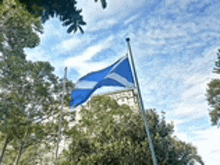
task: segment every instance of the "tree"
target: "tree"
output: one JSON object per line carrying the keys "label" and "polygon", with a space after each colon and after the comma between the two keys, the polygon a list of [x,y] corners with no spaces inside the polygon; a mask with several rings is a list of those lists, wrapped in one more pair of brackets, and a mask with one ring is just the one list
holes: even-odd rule
{"label": "tree", "polygon": [[[19,4],[15,10],[10,2],[4,2],[0,7],[0,50],[1,54],[0,59],[0,79],[1,77],[0,86],[0,102],[1,104],[0,109],[0,113],[1,135],[5,140],[1,154],[0,159],[0,163],[1,163],[7,146],[13,139],[15,136],[19,136],[19,130],[14,126],[9,124],[12,122],[16,122],[21,123],[22,127],[23,119],[23,114],[20,108],[23,107],[16,108],[16,103],[20,103],[23,99],[21,97],[17,97],[22,88],[23,79],[25,69],[24,65],[25,61],[25,56],[23,48],[28,47],[34,47],[39,44],[39,38],[36,31],[40,32],[42,28],[40,22],[36,19],[32,18],[30,14],[24,10]],[[10,115],[11,120],[7,120]],[[17,108],[17,111],[13,110]],[[18,119],[17,116],[21,116]]]}
{"label": "tree", "polygon": [[[149,147],[141,115],[138,113],[133,111],[126,105],[119,106],[115,100],[113,100],[107,96],[96,96],[91,100],[89,108],[83,108],[81,111],[81,121],[66,135],[72,137],[72,142],[69,146],[69,150],[63,151],[63,160],[62,165],[73,164],[153,164]],[[151,135],[152,137],[158,163],[162,165],[184,165],[191,162],[196,161],[203,165],[202,159],[197,154],[196,148],[191,145],[181,141],[171,135],[174,133],[173,124],[167,124],[165,120],[164,113],[161,120],[155,110],[151,109],[147,111],[147,113],[149,120]]]}
{"label": "tree", "polygon": [[[207,95],[208,104],[209,104],[211,108],[209,112],[209,114],[211,118],[212,125],[220,126],[220,79],[216,79],[218,78],[211,80],[211,81],[208,85],[207,93],[206,97]],[[216,66],[213,71],[214,73],[219,74],[220,74],[220,50],[219,48],[217,55],[217,61],[215,62],[215,66]]]}
{"label": "tree", "polygon": [[[60,95],[61,93],[60,82],[56,76],[52,73],[54,69],[48,62],[35,62],[27,61],[25,58],[24,48],[32,48],[38,45],[40,40],[37,33],[42,31],[42,27],[38,18],[33,18],[31,14],[24,10],[23,6],[16,2],[11,0],[4,2],[0,7],[0,50],[1,54],[0,59],[0,109],[0,137],[1,141],[4,141],[0,157],[0,165],[3,161],[3,158],[5,154],[13,160],[15,158],[15,164],[18,164],[22,156],[30,147],[43,144],[48,145],[49,142],[57,140],[57,136],[58,124],[57,120],[47,120],[51,117],[59,117],[58,113],[60,108]],[[12,148],[6,152],[6,149],[9,144]],[[71,82],[67,82],[68,87],[73,86]]]}
{"label": "tree", "polygon": [[[13,65],[9,65],[10,61],[6,62],[4,68],[4,81],[9,82],[14,85],[1,93],[1,104],[3,108],[7,113],[3,117],[2,115],[3,120],[1,123],[0,133],[6,138],[5,147],[2,153],[2,159],[7,145],[11,141],[12,141],[11,145],[17,153],[15,164],[19,164],[20,158],[30,146],[45,144],[48,148],[51,142],[56,142],[57,138],[58,122],[59,113],[60,109],[60,96],[61,90],[57,77],[51,72],[55,69],[47,62],[37,62],[33,63],[29,61],[25,62],[22,59],[22,65],[18,65],[18,57],[13,56],[17,63],[13,62]],[[14,81],[10,80],[11,75]],[[14,79],[16,75],[18,80]],[[70,82],[66,83],[70,85]]]}
{"label": "tree", "polygon": [[17,55],[24,59],[25,59],[24,48],[33,48],[39,44],[40,43],[40,39],[38,35],[38,33],[42,33],[42,26],[40,20],[37,18],[33,18],[31,14],[25,10],[23,6],[21,4],[17,3],[15,8],[12,0],[10,0],[0,5],[0,51],[5,56],[1,56],[1,58],[6,58],[6,54],[12,54]]}
{"label": "tree", "polygon": [[[4,81],[9,82],[14,86],[9,86],[1,84],[7,87],[5,91],[1,93],[1,101],[0,101],[2,109],[6,112],[2,117],[0,132],[5,139],[5,146],[2,152],[2,159],[6,148],[8,144],[12,141],[11,145],[17,153],[16,164],[18,164],[21,157],[24,152],[31,146],[38,144],[40,145],[43,144],[47,145],[53,141],[57,141],[58,120],[60,108],[60,97],[61,89],[56,76],[51,72],[55,69],[47,62],[34,62],[36,63],[22,61],[22,65],[19,65],[17,57],[13,56],[12,60],[15,59],[17,63],[8,61],[3,68],[4,74]],[[14,81],[10,80],[11,75]],[[13,78],[16,76],[17,80]],[[67,84],[71,84],[69,81]]]}
{"label": "tree", "polygon": [[[82,10],[78,10],[76,6],[77,2],[76,0],[55,0],[57,1],[51,0],[46,0],[48,1],[42,0],[19,0],[20,3],[23,4],[28,11],[30,13],[36,18],[40,18],[43,23],[47,21],[51,17],[57,16],[63,23],[63,26],[69,26],[67,32],[70,33],[73,31],[76,32],[78,29],[83,33],[82,25],[86,25],[86,21],[85,23],[81,14]],[[106,4],[106,0],[100,0],[103,8],[106,8],[107,2]],[[0,3],[3,3],[4,0],[0,0]],[[14,8],[16,8],[16,5],[13,5]],[[14,1],[14,4],[18,2]],[[96,2],[99,0],[95,0]]]}
{"label": "tree", "polygon": [[[48,137],[48,132],[52,133],[51,131],[54,129],[54,133],[56,133],[56,130],[53,128],[48,131],[46,126],[44,126],[43,122],[52,115],[50,114],[58,112],[58,107],[52,106],[50,105],[55,105],[55,101],[53,94],[55,94],[53,86],[57,86],[56,85],[57,78],[52,74],[53,69],[48,63],[40,62],[33,63],[29,62],[21,62],[22,64],[18,66],[18,59],[14,56],[5,64],[9,66],[4,68],[4,81],[9,83],[13,85],[8,87],[5,91],[1,93],[1,104],[6,114],[2,116],[3,120],[1,123],[1,133],[7,139],[13,140],[13,147],[17,148],[18,152],[16,161],[17,165],[21,156],[30,145],[34,145],[36,143],[42,143],[43,139]],[[8,65],[12,62],[14,63],[12,65]],[[17,79],[14,79],[16,75]],[[11,77],[14,80],[10,80]],[[10,142],[9,140],[6,142]]]}

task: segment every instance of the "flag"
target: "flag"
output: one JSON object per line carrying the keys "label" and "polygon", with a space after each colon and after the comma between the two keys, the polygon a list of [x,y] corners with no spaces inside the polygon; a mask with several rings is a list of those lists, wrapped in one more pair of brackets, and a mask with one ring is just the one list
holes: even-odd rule
{"label": "flag", "polygon": [[129,88],[133,87],[134,81],[130,66],[129,61],[127,56],[125,56],[120,59],[110,66],[101,70],[94,72],[92,72],[86,75],[79,79],[75,86],[74,90],[72,92],[72,101],[70,101],[70,105],[71,107],[75,107],[87,101],[94,91],[103,86],[116,86]]}

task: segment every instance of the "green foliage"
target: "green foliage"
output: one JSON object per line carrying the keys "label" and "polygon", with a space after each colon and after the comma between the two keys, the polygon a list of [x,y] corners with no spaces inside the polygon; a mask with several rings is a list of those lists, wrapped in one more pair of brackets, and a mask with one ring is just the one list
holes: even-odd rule
{"label": "green foliage", "polygon": [[[208,102],[211,108],[209,112],[209,114],[211,118],[212,125],[220,126],[220,79],[213,79],[208,85],[207,94],[206,94]],[[213,71],[215,73],[220,74],[220,50],[219,48],[217,55],[217,61],[215,62],[215,66],[216,66]]]}
{"label": "green foliage", "polygon": [[[2,80],[0,84],[0,89],[5,89],[0,94],[1,111],[0,116],[1,120],[0,125],[0,133],[3,137],[3,139],[11,139],[7,142],[14,148],[6,152],[6,156],[9,152],[13,152],[9,156],[14,159],[13,155],[17,155],[16,159],[18,163],[19,160],[31,146],[39,144],[40,145],[44,144],[48,149],[52,143],[50,142],[56,142],[57,138],[58,123],[60,108],[60,100],[62,91],[61,82],[53,73],[54,69],[48,62],[35,62],[27,61],[19,56],[9,55],[4,53],[4,60],[0,61],[2,74]],[[67,80],[67,89],[74,86],[71,82]],[[67,122],[64,122],[64,126],[66,126]],[[40,155],[39,155],[35,159],[39,159]],[[67,95],[64,98],[69,99]]]}
{"label": "green foliage", "polygon": [[[40,17],[43,23],[47,21],[51,17],[55,17],[53,16],[59,17],[60,21],[64,22],[63,23],[63,26],[69,26],[67,31],[68,33],[75,32],[79,29],[83,34],[83,31],[82,26],[86,25],[86,23],[83,19],[83,17],[81,14],[82,10],[77,9],[76,5],[78,1],[74,0],[55,0],[57,1],[51,0],[12,0],[15,4],[19,2],[24,5],[28,12],[34,16],[35,18],[39,18]],[[107,5],[106,0],[100,0],[103,8],[106,8]],[[0,0],[0,3],[4,2],[2,1],[4,0]],[[16,5],[13,5],[14,8],[16,8]],[[96,2],[99,0],[95,0]]]}
{"label": "green foliage", "polygon": [[7,50],[5,50],[5,54],[8,50],[8,53],[13,54],[20,54],[20,55],[24,54],[23,49],[27,47],[32,48],[38,45],[40,41],[40,40],[37,33],[42,31],[42,26],[39,19],[34,17],[28,12],[25,9],[21,4],[16,2],[17,1],[9,0],[3,3],[0,7],[0,45],[1,50],[0,51],[3,51],[3,47],[7,47]]}
{"label": "green foliage", "polygon": [[[1,152],[0,161],[1,162],[5,152],[6,154],[5,161],[13,160],[17,157],[18,163],[20,158],[30,146],[38,144],[43,144],[47,145],[50,141],[56,141],[57,125],[57,120],[53,121],[47,121],[52,116],[58,116],[59,109],[61,88],[60,82],[57,77],[53,74],[54,68],[47,62],[35,62],[27,61],[25,58],[24,48],[37,46],[40,40],[36,32],[41,32],[42,28],[39,19],[33,17],[23,8],[25,7],[14,1],[10,0],[4,2],[0,7],[0,50],[1,54],[0,59],[0,108],[0,132],[1,138],[4,144]],[[11,149],[6,151],[8,144],[10,144]],[[68,82],[70,87],[72,82]]]}
{"label": "green foliage", "polygon": [[[32,48],[38,45],[40,41],[37,33],[42,32],[42,28],[40,20],[38,18],[34,18],[18,1],[8,0],[3,2],[0,6],[0,77],[1,78],[0,85],[0,139],[3,145],[1,149],[0,162],[14,163],[18,164],[20,160],[24,162],[21,156],[28,157],[31,147],[38,145],[50,148],[52,143],[50,142],[56,142],[57,139],[58,121],[60,109],[60,101],[62,90],[61,80],[52,73],[54,69],[49,62],[35,62],[27,61],[25,58],[24,48]],[[67,88],[68,90],[74,85],[69,81],[67,81]],[[36,153],[36,160],[43,156],[39,152]],[[64,120],[64,127],[68,123]],[[66,94],[65,99],[70,99]]]}
{"label": "green foliage", "polygon": [[[18,160],[24,155],[25,157],[25,152],[30,147],[37,144],[41,145],[44,144],[48,148],[52,143],[50,142],[56,142],[57,138],[58,123],[60,108],[60,101],[62,90],[61,85],[61,81],[52,73],[54,69],[48,62],[32,62],[21,59],[19,56],[11,56],[5,60],[0,62],[2,67],[2,80],[0,84],[1,90],[4,86],[4,91],[2,91],[0,96],[1,112],[0,116],[1,120],[0,125],[0,133],[3,137],[3,139],[10,138],[10,146],[14,147],[8,152],[14,152],[10,155],[21,155],[16,158]],[[73,86],[71,82],[67,80],[67,89]],[[66,94],[65,98],[70,99]],[[64,126],[68,124],[65,121]],[[39,156],[35,159],[39,159],[40,155]],[[13,62],[15,60],[18,62]]]}
{"label": "green foliage", "polygon": [[[68,135],[72,135],[72,142],[69,146],[69,150],[64,151],[62,157],[62,165],[74,164],[153,164],[144,127],[144,123],[140,114],[132,110],[126,105],[119,106],[116,101],[106,96],[96,96],[89,103],[89,108],[83,108],[80,112],[82,119],[76,126],[71,129]],[[181,141],[172,136],[173,131],[173,124],[166,123],[164,113],[161,119],[154,109],[146,111],[149,119],[150,129],[158,162],[162,165],[177,165],[184,165],[194,160],[203,164],[200,157],[197,154],[196,148],[191,145]]]}
{"label": "green foliage", "polygon": [[[12,141],[10,145],[13,146],[15,152],[19,151],[18,152],[20,156],[19,157],[23,154],[28,147],[37,143],[42,143],[42,140],[48,141],[51,136],[48,136],[48,133],[56,133],[56,130],[54,129],[55,123],[51,129],[43,122],[49,118],[52,113],[58,112],[58,107],[50,106],[56,103],[56,101],[52,95],[53,93],[53,86],[55,86],[57,82],[57,78],[51,73],[54,69],[48,63],[42,62],[31,63],[33,62],[23,60],[17,56],[10,56],[9,58],[5,58],[5,61],[1,61],[2,65],[3,75],[3,80],[0,84],[0,88],[4,87],[4,91],[1,94],[1,98],[0,103],[4,113],[1,114],[0,133],[6,138],[8,138]],[[12,62],[15,60],[17,62]]]}

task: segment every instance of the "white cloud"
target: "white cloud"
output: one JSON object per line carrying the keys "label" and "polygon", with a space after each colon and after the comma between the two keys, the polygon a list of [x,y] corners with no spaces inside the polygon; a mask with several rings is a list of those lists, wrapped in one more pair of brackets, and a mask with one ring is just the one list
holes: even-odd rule
{"label": "white cloud", "polygon": [[186,142],[188,141],[188,135],[187,134],[182,132],[177,132],[179,133],[175,133],[175,134],[178,138],[179,139]]}
{"label": "white cloud", "polygon": [[40,60],[48,60],[48,59],[44,57],[46,57],[46,53],[44,49],[42,49],[39,45],[39,47],[32,49],[25,49],[25,53],[27,54],[27,60],[39,61]]}
{"label": "white cloud", "polygon": [[69,58],[64,62],[67,67],[69,68],[73,68],[77,70],[81,76],[87,73],[89,72],[87,71],[92,71],[100,69],[104,67],[106,62],[93,62],[93,64],[90,60],[99,53],[104,50],[112,46],[113,37],[111,35],[109,38],[103,41],[99,42],[99,44],[92,46],[88,47],[84,52],[83,54],[78,56]]}
{"label": "white cloud", "polygon": [[[217,165],[220,160],[219,153],[220,155],[220,146],[219,141],[220,133],[218,128],[210,126],[207,128],[206,129],[200,127],[199,125],[190,127],[186,127],[183,129],[178,129],[178,127],[181,123],[182,125],[182,121],[176,120],[174,120],[175,127],[175,131],[174,136],[175,134],[178,138],[179,139],[184,141],[188,143],[192,143],[192,145],[196,147],[199,155],[201,156],[205,164],[212,165]],[[205,125],[201,126],[203,127]]]}
{"label": "white cloud", "polygon": [[207,55],[209,55],[211,51],[212,52],[213,54],[213,50],[208,52],[204,57],[199,57],[192,61],[191,69],[190,67],[189,70],[190,72],[184,74],[184,71],[180,74],[184,81],[184,83],[179,97],[182,99],[182,103],[178,105],[174,111],[174,116],[176,116],[179,118],[183,118],[182,120],[188,121],[189,120],[194,120],[194,119],[203,117],[208,115],[208,107],[205,95],[207,86],[207,84],[210,80],[210,77],[212,77],[212,73],[211,72],[207,72],[206,69],[210,70],[212,68],[207,68],[207,64],[206,64],[206,68],[203,68],[204,64],[208,61],[215,62],[211,60],[210,61],[210,56],[209,56],[209,60],[207,59]]}
{"label": "white cloud", "polygon": [[190,140],[198,149],[198,153],[203,156],[202,157],[205,162],[205,164],[212,165],[217,165],[220,160],[219,153],[220,155],[220,145],[219,140],[220,134],[219,129],[215,127],[212,127],[206,130],[202,130],[196,131],[194,132],[195,136],[196,137],[190,138]]}
{"label": "white cloud", "polygon": [[55,50],[60,50],[68,52],[69,51],[73,50],[83,42],[81,39],[74,37],[75,38],[71,38],[63,41],[58,45],[55,47]]}
{"label": "white cloud", "polygon": [[130,24],[137,19],[137,18],[141,15],[137,14],[132,16],[131,17],[124,21],[124,23],[126,26]]}
{"label": "white cloud", "polygon": [[118,23],[118,20],[117,20],[113,18],[108,18],[110,19],[101,20],[96,22],[95,25],[91,26],[91,28],[87,30],[92,31],[97,31],[101,29],[102,30],[110,29],[111,28]]}
{"label": "white cloud", "polygon": [[[177,106],[173,112],[172,116],[169,117],[173,118],[177,118],[181,120],[182,120],[182,125],[183,123],[187,123],[189,122],[197,119],[200,118],[204,117],[208,115],[208,106],[203,104],[204,103],[199,103],[189,104],[186,102],[182,102],[184,103],[179,104],[179,106]],[[195,102],[197,101],[196,99]]]}
{"label": "white cloud", "polygon": [[87,22],[87,26],[85,28],[86,31],[95,30],[99,30],[103,29],[110,28],[115,24],[123,22],[126,17],[130,16],[132,12],[137,10],[137,9],[142,7],[146,5],[146,6],[151,4],[155,1],[151,0],[146,1],[144,0],[136,0],[135,2],[132,0],[119,0],[121,1],[115,0],[107,1],[107,8],[103,10],[100,3],[95,3],[92,1],[81,0],[83,1],[79,1],[77,5],[78,7],[83,9],[82,15],[83,15],[86,22]]}
{"label": "white cloud", "polygon": [[41,35],[40,36],[42,42],[43,42],[53,37],[61,39],[65,36],[67,32],[66,33],[66,28],[62,26],[62,24],[59,20],[58,18],[50,18],[50,21],[48,21],[44,24],[43,24],[44,29],[44,33]]}
{"label": "white cloud", "polygon": [[[192,58],[193,55],[189,54],[184,56],[189,56],[186,61],[177,58],[173,61],[173,57],[171,55],[167,55],[165,60],[155,57],[145,57],[140,54],[136,52],[139,58],[135,57],[137,62],[140,64],[144,61],[144,65],[139,65],[138,70],[138,74],[142,80],[140,81],[143,97],[145,102],[146,108],[155,108],[159,110],[166,110],[168,113],[167,117],[171,120],[173,119],[178,120],[178,124],[184,124],[186,123],[202,117],[208,116],[208,107],[205,94],[206,92],[207,84],[213,76],[212,71],[216,57],[217,47],[211,47],[205,51],[195,58]],[[169,48],[166,52],[170,52]],[[152,60],[148,62],[149,59],[153,59]],[[193,46],[191,50],[194,50]],[[172,59],[171,63],[169,59]],[[141,42],[143,40],[140,38]]]}
{"label": "white cloud", "polygon": [[176,1],[177,0],[165,0],[165,6],[166,8],[173,5]]}
{"label": "white cloud", "polygon": [[195,3],[200,1],[196,0],[185,0],[183,1],[179,1],[179,5],[182,10],[186,10],[189,4],[190,5],[193,1]]}
{"label": "white cloud", "polygon": [[61,40],[61,43],[58,43],[53,49],[52,47],[52,51],[57,51],[63,54],[66,53],[76,50],[80,50],[78,49],[83,48],[85,47],[89,45],[87,44],[89,44],[97,38],[94,36],[88,35],[90,34],[83,34],[85,35],[78,34],[80,35],[74,34],[76,35],[71,36],[66,39]]}

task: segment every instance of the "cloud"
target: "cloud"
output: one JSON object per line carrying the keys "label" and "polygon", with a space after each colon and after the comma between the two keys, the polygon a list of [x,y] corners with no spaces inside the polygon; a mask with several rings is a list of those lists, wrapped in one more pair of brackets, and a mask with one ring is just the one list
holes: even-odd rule
{"label": "cloud", "polygon": [[175,134],[178,138],[179,139],[191,144],[197,148],[198,153],[202,158],[205,164],[213,165],[217,165],[215,164],[220,161],[220,159],[218,155],[220,154],[220,144],[218,143],[220,135],[219,130],[218,128],[210,126],[207,127],[203,120],[203,124],[201,125],[195,123],[199,121],[194,120],[194,125],[192,121],[188,126],[182,127],[180,130],[178,125],[182,125],[182,123],[180,121],[176,120],[174,121],[175,127],[175,131],[174,136]]}
{"label": "cloud", "polygon": [[104,30],[112,28],[113,26],[118,24],[118,20],[117,20],[113,18],[109,18],[109,19],[98,21],[92,26],[91,27],[91,28],[87,30],[92,31]]}
{"label": "cloud", "polygon": [[80,55],[75,57],[71,57],[65,60],[65,64],[68,68],[77,70],[81,76],[87,73],[90,71],[98,70],[106,66],[106,61],[104,62],[91,62],[92,58],[96,56],[99,53],[108,48],[110,48],[113,43],[113,38],[111,35],[110,37],[103,41],[101,41],[97,44],[89,47]]}
{"label": "cloud", "polygon": [[210,5],[216,3],[213,1],[214,2],[210,2],[210,0],[201,0],[203,1],[195,0],[186,0],[182,1],[170,0],[166,0],[164,3],[165,9],[162,9],[163,11],[167,10],[167,11],[172,13],[173,14],[189,13],[199,12],[203,13],[205,9],[206,11],[208,7],[209,8]]}
{"label": "cloud", "polygon": [[179,137],[177,138],[179,139],[186,142],[188,141],[188,135],[187,134],[182,132],[177,132],[179,133],[175,133],[175,136]]}
{"label": "cloud", "polygon": [[[178,122],[183,124],[197,119],[208,115],[208,107],[205,96],[207,85],[213,76],[212,71],[216,57],[217,47],[212,47],[207,49],[203,49],[203,52],[199,56],[195,56],[191,54],[192,50],[197,49],[198,51],[198,47],[196,44],[194,48],[192,45],[189,50],[185,50],[183,58],[178,57],[178,53],[176,53],[176,57],[172,56],[172,54],[169,54],[171,50],[167,49],[164,53],[165,53],[164,57],[158,53],[154,54],[154,56],[145,56],[136,52],[139,58],[135,57],[137,63],[139,63],[138,68],[138,74],[141,79],[140,83],[146,107],[155,108],[161,110],[167,109],[166,110],[169,119],[179,119]],[[175,48],[178,52],[179,47]],[[140,38],[141,42],[143,40]]]}
{"label": "cloud", "polygon": [[55,47],[55,50],[60,50],[68,52],[69,51],[73,50],[82,44],[83,41],[81,39],[74,37],[76,38],[71,38],[63,41]]}
{"label": "cloud", "polygon": [[140,17],[140,14],[136,14],[132,16],[125,20],[124,23],[126,26],[130,24],[134,21],[139,17]]}
{"label": "cloud", "polygon": [[197,146],[198,150],[198,153],[203,156],[202,157],[205,162],[205,164],[214,165],[219,164],[216,162],[220,162],[220,156],[219,158],[220,150],[220,145],[219,140],[220,134],[219,129],[215,127],[212,127],[206,130],[202,130],[196,131],[194,132],[195,136],[195,137],[189,139],[193,144]]}
{"label": "cloud", "polygon": [[68,37],[65,39],[61,40],[61,42],[57,43],[53,49],[52,47],[52,51],[56,51],[57,53],[57,51],[63,54],[71,53],[72,51],[81,50],[79,49],[84,48],[86,47],[97,38],[94,36],[92,36],[88,34],[80,35],[82,34],[77,34],[73,36],[72,35]]}
{"label": "cloud", "polygon": [[112,0],[107,2],[107,8],[103,10],[101,7],[101,5],[92,1],[89,2],[85,0],[83,0],[78,2],[78,7],[83,9],[82,15],[83,15],[86,22],[87,22],[87,26],[85,28],[86,31],[96,31],[110,28],[114,25],[122,23],[126,17],[130,17],[133,12],[140,8],[142,8],[145,6],[151,5],[155,1],[151,0],[149,1],[141,0],[137,0],[134,4],[133,0],[119,0],[121,1],[116,0]]}
{"label": "cloud", "polygon": [[68,34],[65,33],[67,33],[66,31],[66,27],[63,27],[61,22],[60,22],[58,18],[50,18],[50,21],[48,21],[44,24],[43,24],[44,29],[44,33],[41,35],[40,36],[42,42],[45,42],[51,39],[52,38],[64,39],[62,38]]}
{"label": "cloud", "polygon": [[[178,78],[182,78],[184,82],[181,88],[183,88],[178,92],[180,92],[181,104],[177,105],[174,111],[173,116],[178,118],[186,121],[187,123],[187,120],[192,120],[191,121],[208,115],[208,108],[209,108],[206,101],[206,95],[205,97],[207,87],[207,83],[210,82],[212,76],[214,75],[211,73],[212,67],[210,64],[214,63],[214,59],[210,58],[210,52],[212,52],[213,53],[213,49],[211,51],[207,53],[206,53],[204,57],[200,57],[196,58],[193,60],[191,65],[186,73],[182,72],[178,72],[180,76],[175,76],[174,74],[174,77]],[[206,68],[202,68],[205,64]],[[209,54],[209,61],[207,58]],[[214,56],[215,52],[214,54],[211,55]]]}
{"label": "cloud", "polygon": [[43,59],[46,60],[48,59],[44,57],[46,57],[46,55],[45,50],[40,47],[36,47],[38,48],[30,49],[25,49],[25,53],[27,54],[27,60],[38,61]]}

